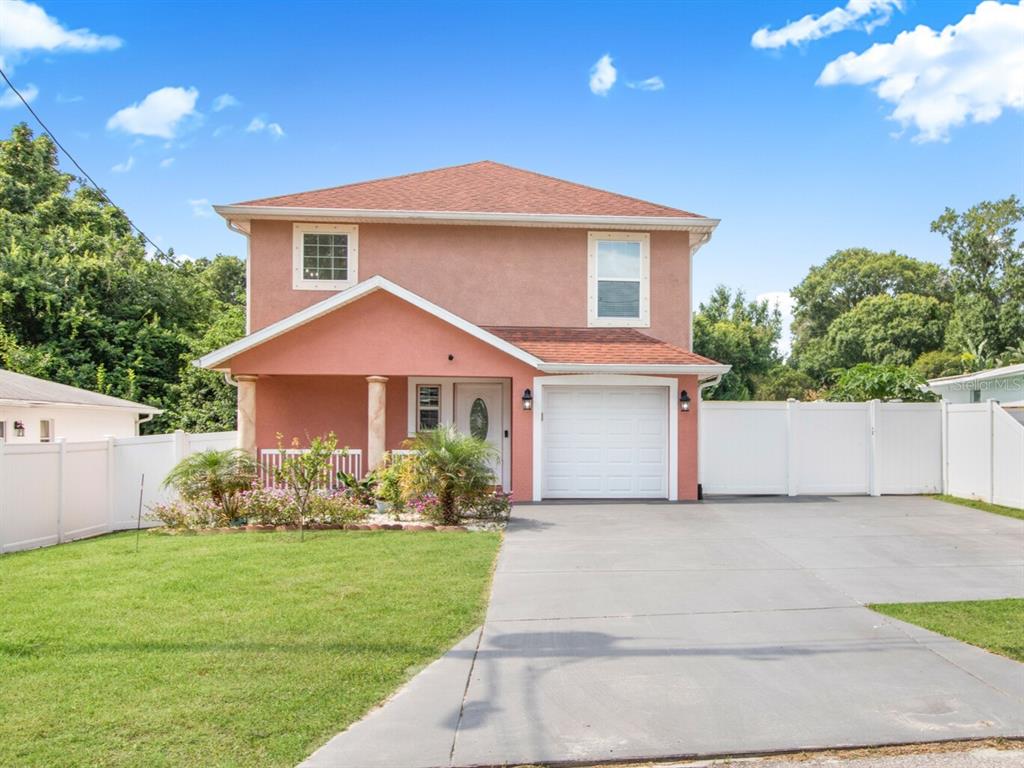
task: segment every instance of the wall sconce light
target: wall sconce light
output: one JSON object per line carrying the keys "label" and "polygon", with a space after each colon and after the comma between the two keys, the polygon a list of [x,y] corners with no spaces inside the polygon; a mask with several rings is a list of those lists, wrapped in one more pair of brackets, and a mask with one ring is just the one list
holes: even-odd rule
{"label": "wall sconce light", "polygon": [[523,410],[527,411],[531,411],[533,406],[533,396],[531,390],[528,388],[526,388],[523,393],[522,400],[522,404]]}
{"label": "wall sconce light", "polygon": [[15,436],[20,437],[25,437],[25,429],[23,421],[18,420],[14,422]]}
{"label": "wall sconce light", "polygon": [[680,412],[689,412],[691,399],[689,394],[687,390],[682,390],[679,397],[680,405]]}

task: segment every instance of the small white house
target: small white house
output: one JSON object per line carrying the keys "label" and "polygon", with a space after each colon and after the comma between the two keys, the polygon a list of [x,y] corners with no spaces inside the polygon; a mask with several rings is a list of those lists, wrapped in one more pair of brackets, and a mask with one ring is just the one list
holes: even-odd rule
{"label": "small white house", "polygon": [[107,436],[120,437],[137,436],[139,424],[162,412],[157,408],[30,376],[0,369],[0,439],[9,444],[52,442],[61,438],[69,442],[99,440]]}
{"label": "small white house", "polygon": [[1017,364],[973,373],[928,380],[928,388],[949,403],[980,403],[991,399],[1001,403],[1015,403],[1024,401],[1024,364]]}

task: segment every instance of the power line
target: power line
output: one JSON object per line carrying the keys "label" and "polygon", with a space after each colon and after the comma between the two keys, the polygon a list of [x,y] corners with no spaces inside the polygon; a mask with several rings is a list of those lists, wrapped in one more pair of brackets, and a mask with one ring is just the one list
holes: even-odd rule
{"label": "power line", "polygon": [[60,142],[8,77],[1,67],[0,74],[7,85],[20,100],[42,128],[44,132],[67,157],[83,176],[94,188],[106,202],[123,214],[130,225],[162,258],[171,261],[170,257],[138,226],[134,222],[123,208],[112,201],[105,191],[101,188],[82,166]]}

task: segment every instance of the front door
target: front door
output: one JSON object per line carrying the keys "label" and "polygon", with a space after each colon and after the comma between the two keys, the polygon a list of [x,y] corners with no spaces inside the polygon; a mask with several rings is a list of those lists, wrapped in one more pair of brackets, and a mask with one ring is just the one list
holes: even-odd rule
{"label": "front door", "polygon": [[505,427],[503,423],[502,388],[501,383],[456,383],[454,397],[455,425],[459,431],[487,441],[496,449],[497,455],[492,464],[496,484],[502,484],[502,452]]}

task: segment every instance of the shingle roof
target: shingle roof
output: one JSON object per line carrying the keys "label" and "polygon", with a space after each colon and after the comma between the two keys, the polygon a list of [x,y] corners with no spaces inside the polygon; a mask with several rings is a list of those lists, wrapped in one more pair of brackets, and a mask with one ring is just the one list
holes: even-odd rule
{"label": "shingle roof", "polygon": [[14,372],[0,368],[0,400],[17,401],[32,403],[70,404],[80,406],[96,406],[126,409],[141,413],[162,413],[159,409],[146,405]]}
{"label": "shingle roof", "polygon": [[486,330],[546,362],[555,363],[664,365],[719,365],[714,361],[630,328],[584,328],[485,326]]}
{"label": "shingle roof", "polygon": [[529,214],[703,218],[696,214],[490,161],[473,163],[334,187],[236,203],[241,206],[292,207],[326,209]]}

